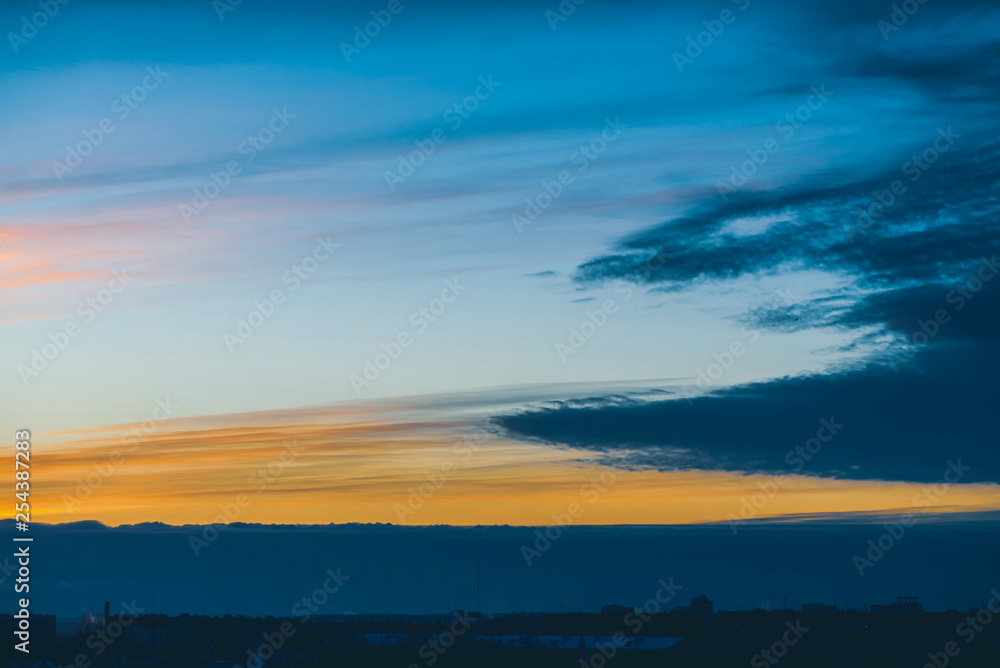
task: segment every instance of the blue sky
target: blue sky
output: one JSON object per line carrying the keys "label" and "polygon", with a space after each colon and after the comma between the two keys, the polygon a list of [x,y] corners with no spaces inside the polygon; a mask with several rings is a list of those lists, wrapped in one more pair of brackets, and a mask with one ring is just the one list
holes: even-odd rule
{"label": "blue sky", "polygon": [[[740,434],[720,431],[717,440],[678,436],[721,419],[711,404],[647,403],[678,428],[665,441],[629,432],[637,424],[603,388],[609,382],[641,395],[652,387],[693,397],[718,389],[737,397],[790,376],[835,384],[900,349],[898,321],[925,311],[894,312],[900,289],[938,292],[937,283],[963,277],[996,248],[997,10],[977,3],[927,4],[889,33],[892,4],[792,7],[743,2],[660,4],[586,2],[553,28],[544,2],[485,7],[411,1],[349,62],[341,46],[384,5],[270,7],[247,0],[220,17],[210,2],[156,3],[69,2],[30,39],[0,44],[0,173],[2,324],[3,430],[27,425],[53,432],[142,421],[160,397],[173,397],[183,418],[252,412],[494,388],[532,417],[499,423],[515,441],[585,449],[596,457],[616,447],[693,449],[708,470],[768,471],[767,434],[732,462]],[[934,145],[941,132],[940,159],[920,172],[886,217],[849,243],[857,209],[905,173],[907,161]],[[931,446],[920,474],[893,470],[894,447],[861,478],[922,481],[941,457]],[[283,297],[253,335],[234,348],[225,337],[276,289]],[[511,220],[564,172],[573,178],[532,223],[519,229]],[[189,223],[180,210],[232,163],[240,171]],[[70,173],[54,167],[104,119],[115,126]],[[77,309],[123,270],[133,279],[90,321]],[[389,189],[385,174],[435,136],[445,137],[406,180]],[[35,354],[74,322],[81,330],[37,375],[25,371]],[[350,382],[402,335],[413,341],[367,386]],[[534,385],[576,384],[560,398],[594,397],[588,406],[540,404]],[[313,255],[321,238],[337,245],[293,291],[288,273]],[[16,35],[37,6],[16,2],[0,11],[0,28]],[[982,429],[983,412],[958,440],[979,453],[996,445]],[[745,349],[709,387],[696,379],[736,344]],[[577,352],[560,356],[576,330],[595,318],[603,323]],[[739,187],[728,178],[756,155],[767,157]],[[616,428],[601,441],[586,425],[602,413]],[[794,424],[813,423],[828,408],[807,403]],[[982,343],[992,366],[994,345],[955,327],[947,335]],[[436,304],[448,280],[464,286],[452,303]],[[823,471],[834,478],[866,462],[850,458]],[[641,465],[670,471],[676,464],[653,456]],[[121,95],[142,97],[122,119]],[[442,401],[441,414],[461,415],[457,400]],[[664,269],[641,269],[657,253],[666,259]],[[997,482],[993,460],[976,480]],[[919,356],[913,373],[940,367]],[[955,386],[985,392],[968,379],[954,378]],[[609,119],[622,130],[603,143]],[[455,105],[468,104],[465,117],[446,114]],[[442,308],[433,321],[413,313]],[[240,149],[255,134],[260,150]],[[678,70],[676,52],[691,58]],[[611,301],[613,312],[591,315]]]}

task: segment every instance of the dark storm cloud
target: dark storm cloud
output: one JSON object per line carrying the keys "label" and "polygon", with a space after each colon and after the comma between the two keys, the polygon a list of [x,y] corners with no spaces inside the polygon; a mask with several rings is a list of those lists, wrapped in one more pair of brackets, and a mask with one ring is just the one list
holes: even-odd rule
{"label": "dark storm cloud", "polygon": [[[626,453],[632,466],[671,470],[716,470],[777,474],[790,472],[862,480],[941,481],[952,461],[971,468],[960,478],[961,482],[1000,482],[1000,446],[993,406],[1000,391],[996,346],[983,349],[968,347],[943,356],[927,347],[897,371],[875,364],[846,373],[781,379],[727,389],[689,400],[591,402],[588,408],[559,403],[498,418],[498,424],[513,434],[550,443],[616,454]],[[836,427],[836,435],[803,465],[800,449],[819,433],[825,422]],[[995,294],[985,309],[1000,306]],[[829,438],[830,427],[820,438]]]}
{"label": "dark storm cloud", "polygon": [[[772,473],[790,470],[796,460],[788,454],[815,435],[823,417],[846,426],[801,472],[855,479],[939,481],[951,460],[973,467],[961,481],[1000,482],[1000,442],[992,405],[1000,394],[1000,281],[995,281],[1000,235],[996,226],[998,162],[992,152],[979,147],[941,163],[933,177],[922,179],[876,222],[857,228],[857,201],[897,177],[898,173],[839,189],[809,189],[747,196],[626,240],[621,253],[588,262],[579,271],[583,282],[622,278],[679,291],[699,281],[727,279],[800,265],[854,276],[855,292],[823,296],[807,303],[749,312],[756,326],[787,330],[829,325],[850,330],[875,327],[895,337],[896,344],[860,367],[819,375],[780,379],[722,390],[689,400],[594,399],[587,405],[559,403],[500,418],[497,423],[513,434],[550,443],[608,452],[628,452],[633,465],[667,469],[701,469]],[[725,223],[735,217],[794,213],[756,236],[737,236],[724,233]],[[667,248],[673,249],[664,266],[651,273],[643,263],[648,256]]]}
{"label": "dark storm cloud", "polygon": [[[793,267],[850,273],[864,286],[891,286],[903,281],[935,280],[943,276],[956,276],[981,258],[1000,251],[1000,236],[988,221],[1000,211],[1000,158],[981,138],[974,147],[940,155],[933,165],[921,161],[922,147],[901,155],[899,167],[871,179],[838,187],[793,186],[779,191],[735,193],[727,204],[716,201],[702,205],[687,217],[671,221],[622,241],[618,252],[593,259],[581,265],[575,277],[584,284],[619,278],[678,290],[698,281],[725,279]],[[750,236],[728,233],[725,228],[733,219],[774,216],[780,219],[763,232]],[[888,191],[893,181],[900,181],[907,190],[899,197]],[[669,259],[651,266],[649,260],[658,254]],[[878,195],[895,200],[886,209]],[[935,136],[926,145],[933,148]]]}
{"label": "dark storm cloud", "polygon": [[[930,130],[925,143],[895,147],[898,162],[875,176],[860,177],[835,170],[805,176],[796,184],[768,191],[733,190],[705,200],[685,215],[621,240],[613,251],[580,264],[574,280],[585,286],[624,279],[667,294],[744,277],[811,269],[845,278],[846,287],[798,303],[751,310],[743,318],[758,327],[788,332],[813,328],[835,328],[855,334],[854,348],[869,352],[863,360],[813,375],[781,378],[721,390],[686,400],[596,397],[587,402],[555,402],[498,418],[497,424],[515,437],[626,456],[631,465],[665,470],[694,469],[766,473],[795,471],[794,449],[816,435],[822,420],[845,425],[801,473],[864,480],[939,481],[952,461],[970,467],[960,482],[1000,482],[1000,434],[993,416],[1000,389],[1000,280],[995,280],[1000,245],[1000,153],[995,134],[970,134],[959,123],[985,104],[994,112],[1000,78],[1000,46],[997,42],[947,49],[888,51],[871,41],[831,62],[830,73],[859,85],[880,80],[902,83],[927,99],[953,106],[958,124]],[[852,5],[838,10],[841,23],[860,25],[864,10]],[[756,233],[737,233],[729,225],[748,218],[761,221]],[[769,89],[760,95],[787,95],[794,87]]]}
{"label": "dark storm cloud", "polygon": [[896,79],[920,89],[929,94],[947,99],[961,93],[984,96],[984,99],[996,99],[1000,91],[1000,44],[994,42],[951,53],[931,52],[916,55],[902,56],[877,53],[865,59],[847,60],[841,66],[841,74],[863,78]]}
{"label": "dark storm cloud", "polygon": [[[744,196],[625,240],[619,253],[590,261],[579,269],[579,282],[625,279],[678,291],[701,281],[716,281],[796,267],[816,267],[854,277],[853,291],[823,296],[805,303],[749,312],[747,317],[760,327],[788,330],[830,326],[851,330],[876,327],[897,342],[861,366],[819,375],[779,379],[731,388],[688,400],[594,399],[587,404],[557,403],[500,418],[498,424],[512,434],[550,443],[613,453],[628,452],[632,465],[667,469],[700,469],[771,473],[793,470],[791,452],[817,433],[822,418],[845,425],[836,438],[802,469],[802,473],[857,479],[938,481],[953,460],[971,468],[961,482],[1000,482],[1000,436],[993,416],[1000,385],[1000,280],[995,281],[1000,244],[997,221],[999,161],[988,143],[951,155],[929,170],[876,221],[858,223],[857,206],[901,174],[893,173],[841,188],[805,188]],[[736,217],[786,214],[786,219],[749,238],[726,233],[725,224]],[[670,248],[663,266],[650,272],[647,258]]]}

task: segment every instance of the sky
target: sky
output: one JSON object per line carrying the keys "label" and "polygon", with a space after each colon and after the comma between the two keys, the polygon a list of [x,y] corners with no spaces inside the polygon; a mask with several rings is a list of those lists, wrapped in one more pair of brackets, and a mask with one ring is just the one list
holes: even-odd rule
{"label": "sky", "polygon": [[531,2],[479,5],[423,0],[317,7],[310,3],[69,1],[41,20],[35,3],[5,3],[0,12],[0,375],[0,432],[31,429],[34,453],[45,462],[33,480],[35,518],[44,522],[209,524],[215,522],[545,525],[580,503],[576,524],[684,524],[767,518],[862,517],[895,512],[972,513],[1000,509],[1000,439],[993,416],[998,374],[997,210],[1000,199],[998,8],[977,2],[925,3],[908,15],[888,3],[763,4],[756,1],[671,3]]}

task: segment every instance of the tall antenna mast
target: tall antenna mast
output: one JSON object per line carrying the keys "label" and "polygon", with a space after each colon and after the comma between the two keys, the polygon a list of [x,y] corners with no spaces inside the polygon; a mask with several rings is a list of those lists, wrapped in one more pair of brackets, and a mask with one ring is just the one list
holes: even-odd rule
{"label": "tall antenna mast", "polygon": [[476,610],[478,615],[480,612],[480,593],[481,589],[480,584],[480,561],[477,557],[476,591]]}

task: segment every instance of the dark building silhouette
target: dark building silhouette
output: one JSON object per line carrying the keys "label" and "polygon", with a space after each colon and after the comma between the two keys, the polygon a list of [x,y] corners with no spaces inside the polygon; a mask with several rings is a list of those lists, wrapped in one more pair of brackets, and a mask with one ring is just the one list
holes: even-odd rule
{"label": "dark building silhouette", "polygon": [[877,605],[871,605],[872,612],[922,612],[923,608],[919,602],[919,597],[915,596],[897,596],[897,602],[893,604]]}
{"label": "dark building silhouette", "polygon": [[[68,624],[58,637],[54,616],[32,615],[32,663],[5,650],[5,664],[18,667],[46,660],[63,666],[87,664],[91,668],[161,667],[198,668],[245,666],[249,668],[290,668],[332,665],[456,668],[516,665],[520,668],[659,667],[767,666],[779,653],[781,666],[817,668],[923,666],[929,656],[940,656],[946,647],[960,646],[963,666],[995,666],[1000,655],[1000,624],[981,623],[990,610],[925,612],[916,596],[900,596],[895,603],[872,606],[870,611],[841,609],[825,604],[805,604],[798,610],[716,611],[711,600],[703,594],[672,610],[651,614],[621,605],[605,605],[599,613],[561,613],[479,614],[469,611],[424,615],[321,615],[310,617],[264,617],[140,614],[131,618],[87,616],[71,631]],[[961,632],[977,615],[981,622],[976,632]],[[6,615],[8,631],[13,631],[12,618]]]}
{"label": "dark building silhouette", "polygon": [[672,610],[676,613],[696,613],[704,615],[712,615],[714,611],[714,605],[710,599],[703,594],[691,599],[689,606],[680,606]]}

